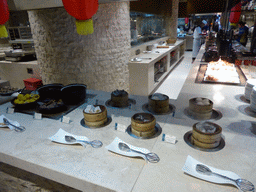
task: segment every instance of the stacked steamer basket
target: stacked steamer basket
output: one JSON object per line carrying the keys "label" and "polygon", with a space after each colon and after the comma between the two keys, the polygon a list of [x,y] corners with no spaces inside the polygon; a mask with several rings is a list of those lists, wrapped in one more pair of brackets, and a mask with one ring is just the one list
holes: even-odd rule
{"label": "stacked steamer basket", "polygon": [[169,112],[170,108],[169,110],[169,97],[166,95],[158,93],[156,93],[154,94],[149,96],[148,99],[148,107],[149,111],[151,111],[157,113],[165,113]]}
{"label": "stacked steamer basket", "polygon": [[92,127],[98,127],[102,126],[108,121],[107,116],[107,110],[105,106],[101,105],[93,105],[95,106],[90,106],[83,111],[84,118],[84,122],[87,126]]}
{"label": "stacked steamer basket", "polygon": [[189,100],[189,109],[192,114],[193,117],[197,119],[201,119],[203,120],[210,119],[212,115],[213,103],[212,101],[206,98],[196,97],[198,98],[193,98]]}
{"label": "stacked steamer basket", "polygon": [[250,107],[255,113],[256,111],[256,89],[255,85],[252,89],[252,91],[250,97]]}
{"label": "stacked steamer basket", "polygon": [[156,124],[156,120],[154,116],[152,114],[148,113],[136,113],[138,114],[134,114],[131,119],[131,132],[135,135],[139,137],[150,137],[154,135],[155,135],[156,131],[155,128]]}
{"label": "stacked steamer basket", "polygon": [[126,91],[122,90],[116,90],[112,92],[111,95],[111,100],[112,106],[117,107],[127,107],[129,104],[128,93]]}
{"label": "stacked steamer basket", "polygon": [[250,100],[251,93],[253,88],[256,84],[256,79],[250,79],[246,81],[245,90],[245,91],[244,95],[247,100]]}
{"label": "stacked steamer basket", "polygon": [[193,125],[193,129],[191,139],[191,143],[198,147],[206,149],[212,149],[217,147],[220,145],[222,129],[220,126],[214,123],[205,121],[207,122],[200,122]]}

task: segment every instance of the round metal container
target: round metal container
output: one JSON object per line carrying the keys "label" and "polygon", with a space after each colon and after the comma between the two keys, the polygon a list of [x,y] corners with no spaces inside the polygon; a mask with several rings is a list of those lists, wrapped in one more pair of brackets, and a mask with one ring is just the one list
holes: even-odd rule
{"label": "round metal container", "polygon": [[57,100],[61,98],[61,90],[63,87],[63,85],[61,84],[55,83],[57,84],[49,84],[43,85],[43,86],[38,88],[37,90],[40,96],[40,100],[48,99],[49,98],[53,99],[57,99]]}
{"label": "round metal container", "polygon": [[75,105],[80,103],[84,101],[85,101],[86,95],[86,85],[82,84],[69,84],[61,89],[61,94],[63,102],[68,105]]}

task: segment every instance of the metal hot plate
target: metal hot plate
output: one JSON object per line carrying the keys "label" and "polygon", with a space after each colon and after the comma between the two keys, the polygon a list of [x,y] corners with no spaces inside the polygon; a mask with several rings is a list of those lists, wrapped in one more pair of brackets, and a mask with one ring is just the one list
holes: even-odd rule
{"label": "metal hot plate", "polygon": [[140,139],[149,139],[157,137],[162,133],[162,129],[158,123],[156,123],[155,128],[156,133],[152,136],[148,137],[140,137],[133,134],[131,129],[131,125],[129,125],[126,131],[129,135],[135,138]]}
{"label": "metal hot plate", "polygon": [[170,104],[169,105],[169,111],[164,113],[157,113],[151,110],[150,109],[148,103],[144,104],[142,107],[143,111],[153,113],[151,114],[158,115],[167,115],[175,112],[176,107],[174,105]]}
{"label": "metal hot plate", "polygon": [[107,123],[106,121],[103,125],[99,126],[87,126],[84,121],[84,119],[85,118],[81,119],[80,123],[83,127],[88,128],[95,129],[96,128],[100,128],[104,127],[108,125],[112,122],[112,118],[109,116],[107,116]]}
{"label": "metal hot plate", "polygon": [[187,132],[184,136],[184,141],[191,147],[198,150],[209,152],[213,152],[218,151],[224,148],[225,144],[225,142],[223,138],[221,138],[219,146],[216,147],[211,149],[207,149],[198,147],[193,144],[192,143],[191,141],[192,131]]}
{"label": "metal hot plate", "polygon": [[116,106],[115,106],[114,102],[111,101],[111,99],[109,100],[107,100],[105,104],[105,105],[109,107],[122,108],[126,108],[130,106],[131,105],[135,105],[136,103],[137,102],[133,99],[128,99],[128,104],[125,106],[120,107]]}
{"label": "metal hot plate", "polygon": [[[221,119],[223,115],[222,114],[219,110],[213,109],[212,110],[212,114],[210,119],[208,120],[212,119],[213,120],[217,120]],[[184,109],[184,114],[190,118],[192,119],[199,120],[206,120],[204,119],[196,118],[193,114],[191,110],[190,111],[189,107],[188,107]]]}

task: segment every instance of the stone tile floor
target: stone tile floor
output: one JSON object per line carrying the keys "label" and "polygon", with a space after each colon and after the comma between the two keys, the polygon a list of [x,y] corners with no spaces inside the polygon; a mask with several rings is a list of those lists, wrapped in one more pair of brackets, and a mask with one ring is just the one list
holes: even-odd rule
{"label": "stone tile floor", "polygon": [[42,177],[17,168],[11,166],[4,163],[0,163],[0,192],[80,192],[77,190],[72,188],[53,181],[47,179]]}

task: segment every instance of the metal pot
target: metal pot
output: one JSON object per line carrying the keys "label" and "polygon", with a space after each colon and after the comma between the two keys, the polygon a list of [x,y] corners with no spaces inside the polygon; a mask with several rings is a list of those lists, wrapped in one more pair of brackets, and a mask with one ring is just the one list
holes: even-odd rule
{"label": "metal pot", "polygon": [[41,87],[37,89],[38,92],[40,96],[40,100],[43,100],[48,98],[55,99],[60,99],[61,97],[61,90],[63,87],[63,85],[58,83],[54,84],[48,84]]}
{"label": "metal pot", "polygon": [[83,84],[69,84],[61,89],[62,101],[63,99],[64,104],[73,105],[75,105],[85,101],[86,95],[86,90],[87,86]]}

